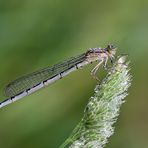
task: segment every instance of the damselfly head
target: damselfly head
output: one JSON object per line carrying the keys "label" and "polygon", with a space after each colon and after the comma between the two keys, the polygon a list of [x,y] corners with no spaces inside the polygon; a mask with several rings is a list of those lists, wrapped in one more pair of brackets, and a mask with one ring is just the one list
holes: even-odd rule
{"label": "damselfly head", "polygon": [[109,44],[105,49],[108,53],[110,57],[114,57],[114,56],[116,53],[117,48],[111,44]]}

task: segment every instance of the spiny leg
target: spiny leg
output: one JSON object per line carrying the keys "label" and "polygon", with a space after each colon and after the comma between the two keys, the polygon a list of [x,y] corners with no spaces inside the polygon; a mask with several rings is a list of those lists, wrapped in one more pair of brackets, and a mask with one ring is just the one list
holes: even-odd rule
{"label": "spiny leg", "polygon": [[[105,62],[103,66],[106,71],[108,71],[111,67],[112,66],[107,66],[107,63],[109,58],[107,57],[106,56]],[[113,63],[113,61],[114,57],[112,57],[114,56],[110,57],[110,61],[112,65]]]}
{"label": "spiny leg", "polygon": [[96,77],[96,72],[97,72],[100,66],[104,61],[103,59],[102,61],[101,61],[95,66],[91,72],[91,74],[95,80],[96,79],[98,82],[99,80],[97,76]]}
{"label": "spiny leg", "polygon": [[108,59],[108,57],[106,57],[105,61],[103,66],[106,71],[108,69],[106,65],[107,65]]}

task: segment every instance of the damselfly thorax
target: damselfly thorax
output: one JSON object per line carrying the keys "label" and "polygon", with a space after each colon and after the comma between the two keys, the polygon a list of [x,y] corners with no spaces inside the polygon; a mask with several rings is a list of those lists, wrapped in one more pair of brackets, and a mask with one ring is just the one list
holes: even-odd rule
{"label": "damselfly thorax", "polygon": [[97,80],[99,80],[96,75],[96,73],[98,70],[100,66],[100,65],[104,64],[105,69],[106,67],[106,65],[109,58],[110,58],[111,62],[113,57],[114,59],[114,56],[116,52],[116,47],[115,49],[112,45],[108,45],[107,47],[103,49],[101,48],[90,48],[87,53],[87,60],[91,62],[98,61],[98,63],[93,69],[91,72],[91,73],[94,79],[95,78]]}

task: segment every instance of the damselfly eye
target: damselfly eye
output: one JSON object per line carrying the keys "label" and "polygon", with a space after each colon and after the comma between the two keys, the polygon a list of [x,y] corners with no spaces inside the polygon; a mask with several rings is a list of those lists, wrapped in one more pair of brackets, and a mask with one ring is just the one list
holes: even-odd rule
{"label": "damselfly eye", "polygon": [[116,47],[114,45],[110,44],[108,45],[108,49],[114,49]]}

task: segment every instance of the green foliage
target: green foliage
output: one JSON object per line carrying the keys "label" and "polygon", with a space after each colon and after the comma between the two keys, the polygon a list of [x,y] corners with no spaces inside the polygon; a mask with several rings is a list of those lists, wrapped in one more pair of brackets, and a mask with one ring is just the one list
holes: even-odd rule
{"label": "green foliage", "polygon": [[100,85],[97,85],[95,89],[94,96],[90,98],[90,99],[86,107],[84,112],[84,116],[81,121],[70,136],[61,147],[61,148],[66,146],[68,145],[72,148],[78,148],[76,147],[82,148],[86,147],[87,148],[94,148],[98,147],[99,148],[103,148],[107,142],[109,137],[113,134],[114,130],[113,124],[115,123],[119,114],[119,111],[122,103],[124,103],[124,99],[127,95],[127,91],[130,85],[131,79],[131,75],[127,72],[129,72],[128,64],[126,63],[125,62],[126,56],[121,56],[114,64],[112,68],[108,71],[108,74],[104,80],[102,81]]}

